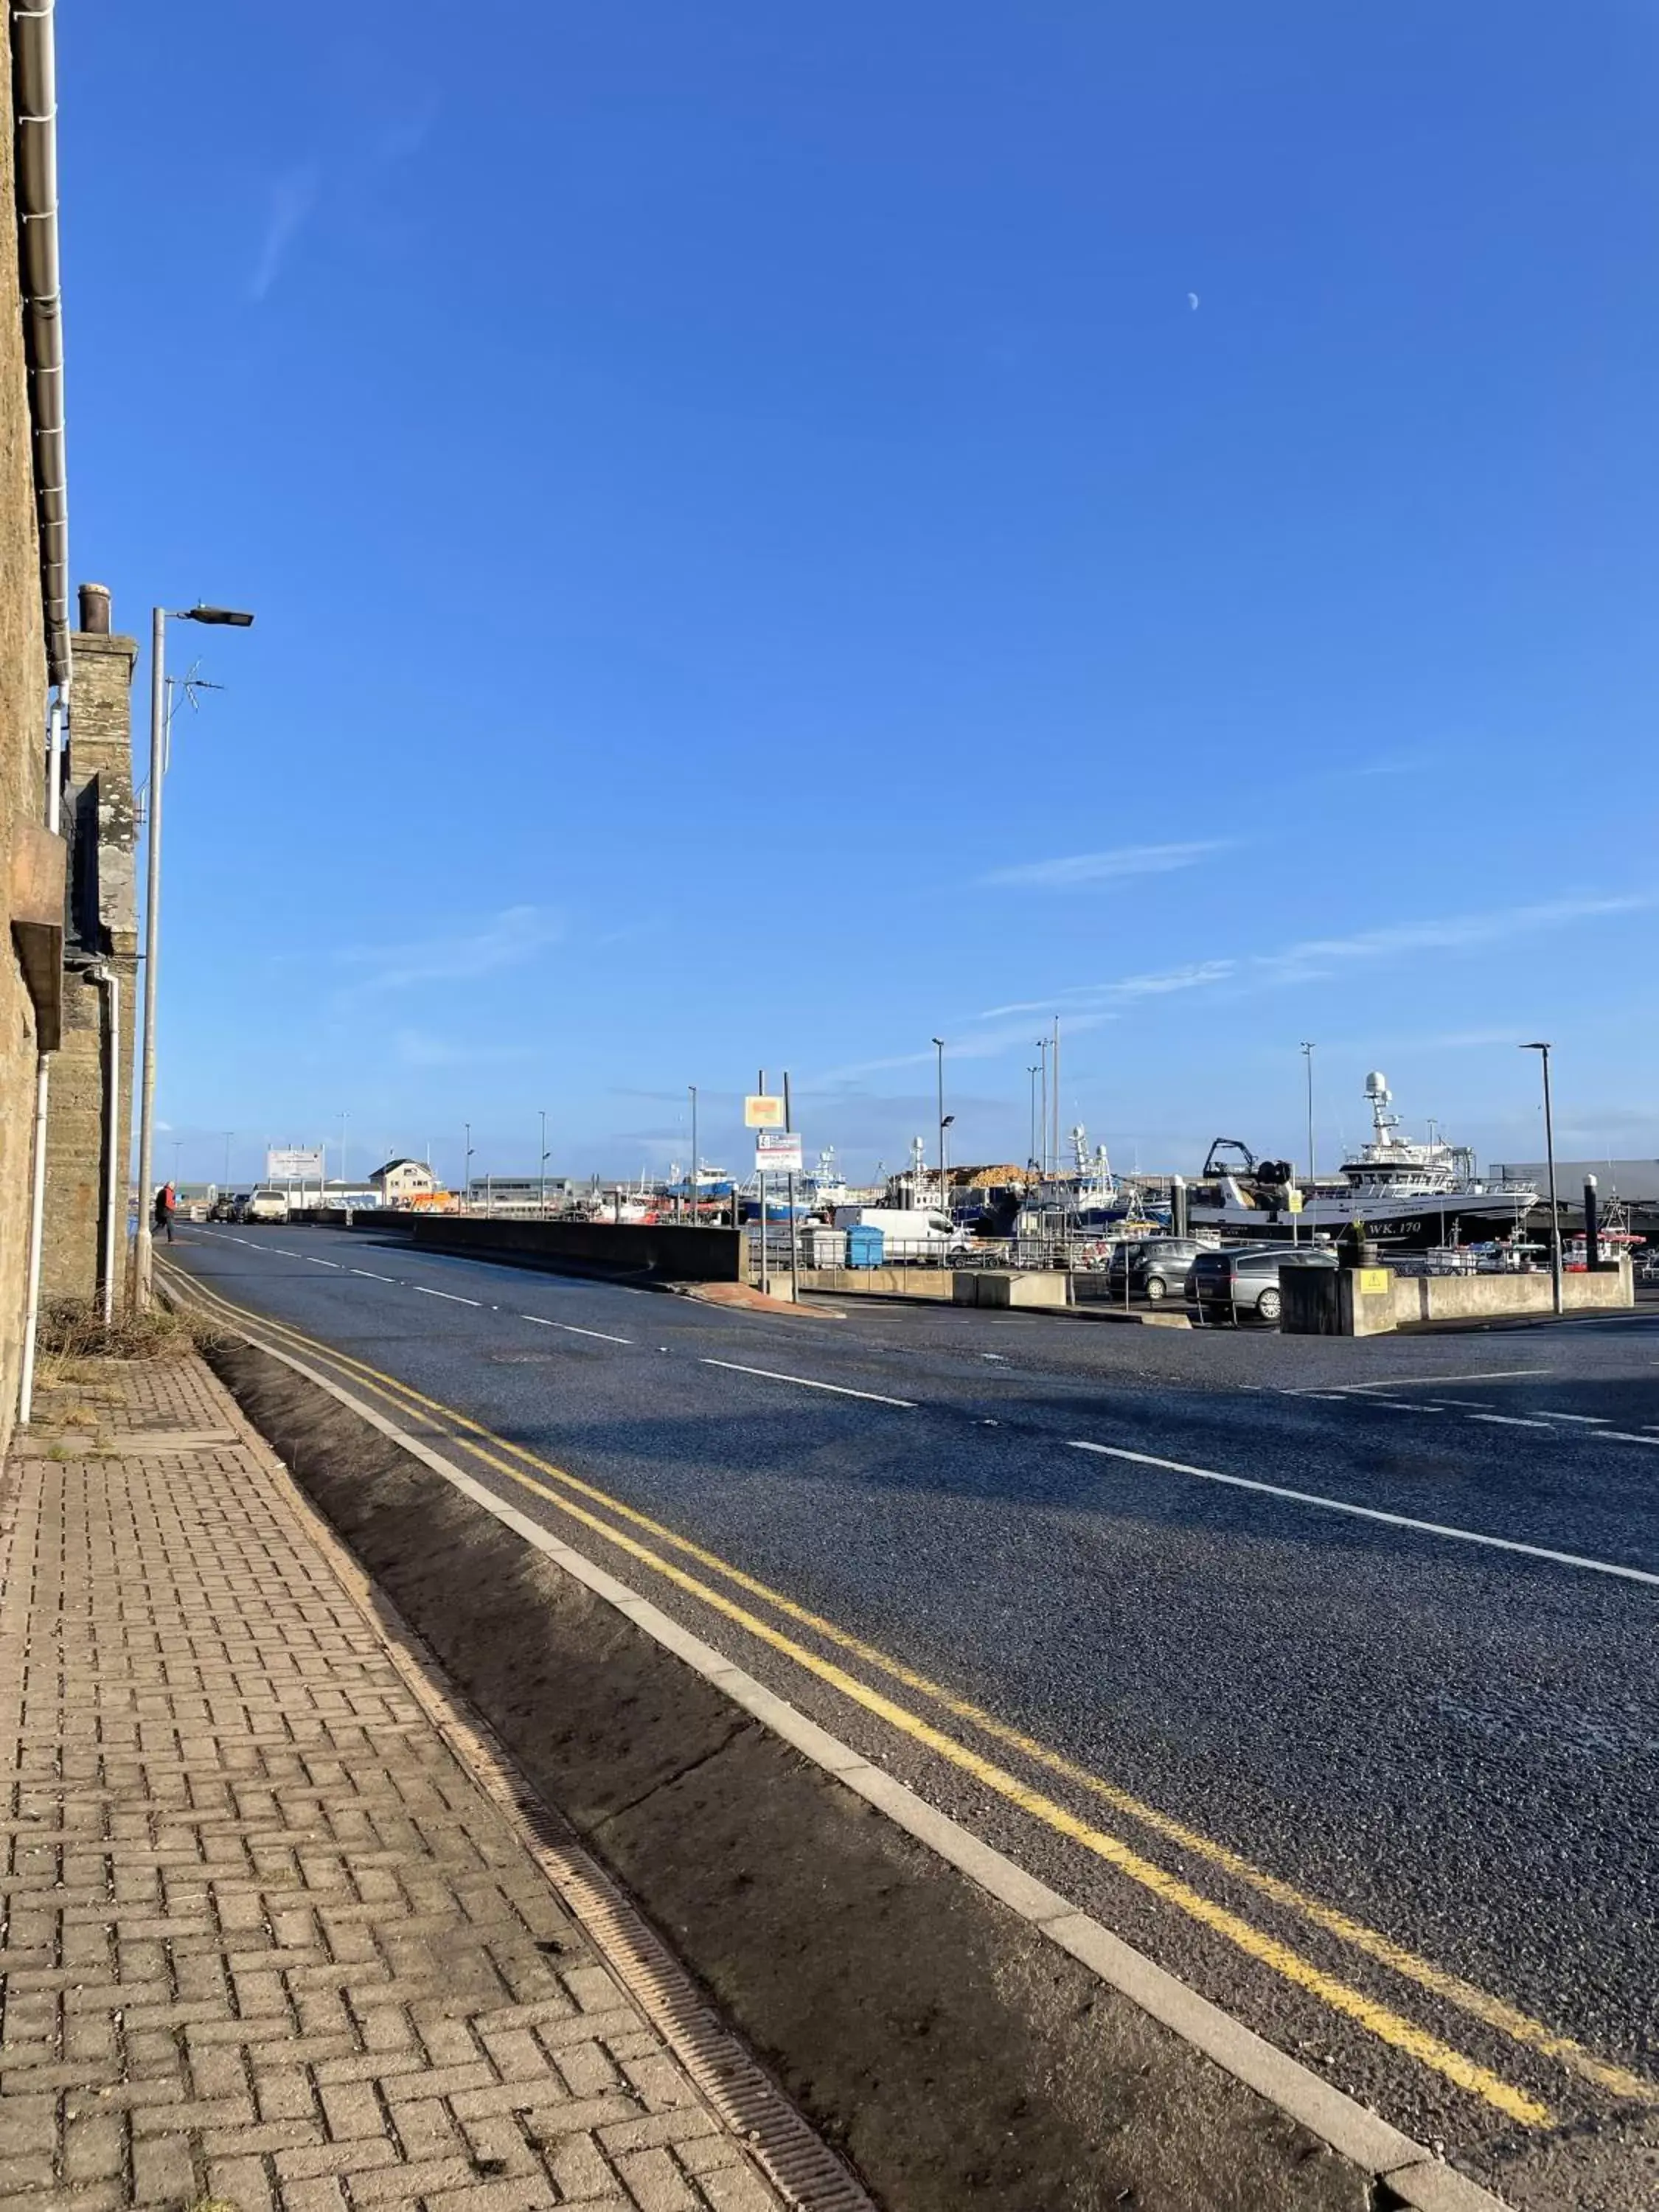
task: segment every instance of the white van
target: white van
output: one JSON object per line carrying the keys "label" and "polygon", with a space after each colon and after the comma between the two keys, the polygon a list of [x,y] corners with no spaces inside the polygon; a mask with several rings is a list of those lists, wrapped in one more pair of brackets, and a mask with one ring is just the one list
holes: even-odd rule
{"label": "white van", "polygon": [[972,1241],[964,1230],[936,1211],[851,1205],[835,1208],[834,1226],[839,1231],[860,1226],[879,1228],[884,1233],[884,1259],[889,1261],[903,1259],[939,1261],[968,1248]]}
{"label": "white van", "polygon": [[246,1200],[241,1218],[247,1222],[287,1221],[289,1214],[289,1202],[287,1194],[269,1186],[253,1189]]}

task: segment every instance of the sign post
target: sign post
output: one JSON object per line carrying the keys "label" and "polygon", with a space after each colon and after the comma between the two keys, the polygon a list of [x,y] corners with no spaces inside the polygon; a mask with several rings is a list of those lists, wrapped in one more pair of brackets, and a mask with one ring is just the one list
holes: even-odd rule
{"label": "sign post", "polygon": [[1293,1182],[1287,1187],[1287,1208],[1292,1218],[1293,1245],[1300,1244],[1300,1217],[1304,1210],[1304,1194],[1300,1188]]}
{"label": "sign post", "polygon": [[[786,1121],[783,1098],[765,1093],[763,1071],[757,1093],[744,1097],[744,1126],[758,1132],[777,1132],[784,1129]],[[758,1285],[763,1296],[769,1289],[767,1247],[766,1163],[762,1156],[761,1139],[757,1135],[756,1168],[758,1198],[760,1249],[759,1255]]]}

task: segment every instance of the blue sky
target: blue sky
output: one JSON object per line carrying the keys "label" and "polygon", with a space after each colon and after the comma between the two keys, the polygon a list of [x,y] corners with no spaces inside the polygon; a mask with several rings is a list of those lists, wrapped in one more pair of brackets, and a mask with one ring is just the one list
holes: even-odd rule
{"label": "blue sky", "polygon": [[82,0],[59,24],[75,565],[112,585],[120,628],[202,596],[258,609],[246,636],[174,629],[173,661],[227,684],[179,732],[169,787],[160,1109],[185,1176],[255,1171],[263,1142],[349,1133],[351,1158],[426,1147],[453,1173],[470,1118],[479,1171],[531,1167],[543,1108],[557,1169],[629,1172],[684,1154],[684,1085],[701,1086],[705,1158],[741,1158],[736,1102],[759,1066],[793,1072],[804,1133],[866,1173],[933,1122],[933,1035],[945,1036],[958,1158],[1023,1158],[1034,1038],[1062,1017],[1062,1105],[1127,1165],[1192,1168],[1218,1132],[1279,1152],[1299,1145],[1303,1038],[1317,1041],[1322,1150],[1360,1135],[1365,1069],[1383,1066],[1406,1112],[1500,1158],[1541,1150],[1529,1036],[1554,1038],[1565,1151],[1659,1152],[1650,721],[1657,683],[1659,20],[1639,4],[1187,7],[684,4],[370,0],[319,15],[185,0],[163,13]]}

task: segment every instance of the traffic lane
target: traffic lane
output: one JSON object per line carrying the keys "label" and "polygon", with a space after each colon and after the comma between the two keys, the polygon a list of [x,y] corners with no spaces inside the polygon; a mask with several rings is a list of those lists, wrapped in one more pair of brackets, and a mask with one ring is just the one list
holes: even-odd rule
{"label": "traffic lane", "polygon": [[[1418,1401],[1440,1385],[1522,1412],[1559,1392],[1580,1394],[1605,1377],[1630,1386],[1613,1409],[1617,1419],[1659,1423],[1659,1316],[1637,1316],[1635,1335],[1596,1334],[1589,1322],[1494,1348],[1477,1337],[1439,1336],[1344,1340],[1284,1337],[1272,1331],[1138,1329],[1060,1317],[853,1299],[807,1301],[795,1315],[769,1316],[676,1299],[674,1328],[713,1327],[781,1342],[817,1340],[831,1349],[855,1343],[870,1358],[981,1360],[1086,1381],[1109,1380],[1255,1393],[1364,1392],[1386,1400],[1391,1382]],[[333,1263],[355,1273],[453,1285],[490,1302],[512,1303],[514,1284],[538,1285],[537,1296],[614,1316],[596,1325],[627,1328],[629,1307],[660,1293],[596,1279],[554,1276],[455,1255],[416,1253],[400,1239],[310,1229],[211,1233],[266,1251],[286,1243],[311,1265]]]}
{"label": "traffic lane", "polygon": [[1605,1316],[1505,1322],[1501,1328],[1451,1329],[1356,1339],[1296,1336],[1258,1327],[1181,1328],[1019,1310],[992,1312],[932,1301],[913,1304],[825,1292],[809,1295],[805,1307],[842,1310],[896,1344],[943,1343],[982,1332],[982,1341],[995,1346],[999,1332],[1011,1332],[1058,1365],[1092,1370],[1103,1366],[1164,1380],[1201,1379],[1221,1388],[1344,1388],[1383,1382],[1398,1376],[1449,1377],[1464,1370],[1540,1367],[1569,1373],[1624,1373],[1651,1379],[1659,1363],[1659,1305]]}
{"label": "traffic lane", "polygon": [[[1420,1404],[1409,1412],[1365,1394],[1296,1395],[1159,1389],[1125,1378],[1047,1378],[1009,1360],[991,1361],[973,1347],[899,1351],[826,1322],[807,1335],[793,1322],[561,1279],[523,1278],[519,1271],[466,1261],[416,1267],[399,1281],[374,1274],[390,1305],[350,1290],[364,1271],[319,1270],[301,1235],[288,1248],[255,1250],[248,1286],[274,1310],[337,1342],[366,1346],[412,1381],[388,1337],[427,1340],[428,1318],[407,1319],[428,1297],[438,1315],[492,1311],[508,1328],[522,1294],[526,1314],[555,1318],[574,1338],[709,1362],[708,1382],[729,1395],[749,1369],[754,1419],[793,1421],[805,1399],[844,1390],[908,1401],[939,1419],[1046,1432],[1062,1443],[1095,1443],[1173,1461],[1166,1481],[1242,1480],[1641,1570],[1659,1571],[1659,1473],[1648,1464],[1650,1448],[1571,1419],[1533,1429],[1508,1426],[1510,1417],[1482,1410],[1501,1401],[1465,1391]],[[228,1239],[208,1247],[208,1267],[237,1272]],[[500,1360],[535,1355],[481,1343],[475,1356]],[[449,1373],[450,1402],[467,1403],[467,1376]],[[322,1287],[332,1279],[342,1287],[337,1308]],[[1322,1509],[1286,1500],[1300,1514]]]}
{"label": "traffic lane", "polygon": [[[1620,2020],[1635,2051],[1646,2028],[1623,1914],[1607,1900],[1650,1890],[1655,1873],[1634,1811],[1644,1800],[1659,1725],[1644,1687],[1650,1616],[1556,1571],[1447,1558],[1428,1543],[1407,1558],[1382,1532],[1285,1533],[1227,1496],[1182,1505],[1171,1492],[1053,1451],[1043,1439],[1001,1431],[956,1451],[902,1416],[847,1402],[804,1409],[783,1431],[748,1407],[712,1406],[685,1369],[653,1368],[649,1412],[617,1403],[615,1362],[490,1365],[474,1344],[427,1338],[420,1385],[651,1513],[1026,1730],[1322,1895],[1364,1899],[1389,1932],[1448,1957],[1439,1930],[1455,1929],[1455,1966],[1559,2021]],[[668,1598],[690,1625],[802,1701],[802,1682],[694,1601]],[[1068,1874],[1069,1890],[1121,1915],[1116,1880],[1091,1863]],[[615,1559],[623,1577],[665,1599],[634,1561]],[[463,1333],[485,1325],[465,1310],[445,1319]],[[832,1697],[824,1719],[846,1731],[846,1709]]]}

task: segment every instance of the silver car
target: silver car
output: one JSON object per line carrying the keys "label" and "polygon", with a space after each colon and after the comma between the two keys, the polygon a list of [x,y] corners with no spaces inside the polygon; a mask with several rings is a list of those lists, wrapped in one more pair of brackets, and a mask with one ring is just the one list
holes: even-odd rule
{"label": "silver car", "polygon": [[1340,1255],[1331,1246],[1251,1244],[1200,1253],[1192,1264],[1188,1280],[1188,1299],[1201,1320],[1237,1322],[1247,1316],[1265,1325],[1277,1326],[1283,1314],[1283,1297],[1279,1279],[1282,1267],[1299,1266],[1338,1267]]}

